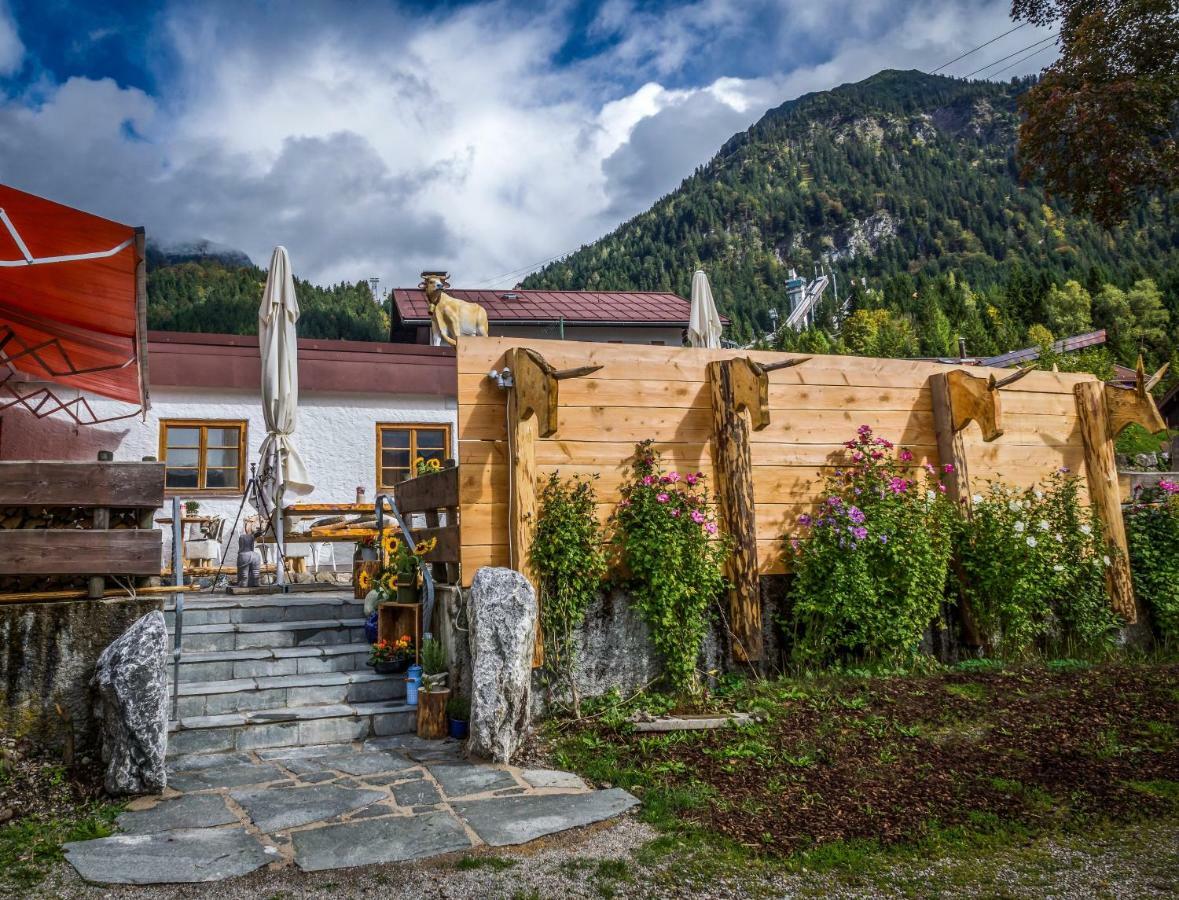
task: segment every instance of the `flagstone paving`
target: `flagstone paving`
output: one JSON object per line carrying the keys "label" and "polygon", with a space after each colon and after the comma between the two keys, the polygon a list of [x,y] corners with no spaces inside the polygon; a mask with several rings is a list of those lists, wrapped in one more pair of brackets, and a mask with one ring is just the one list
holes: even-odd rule
{"label": "flagstone paving", "polygon": [[413,735],[397,735],[361,743],[181,756],[169,760],[169,786],[162,797],[136,799],[118,819],[121,835],[65,845],[66,857],[87,881],[137,884],[212,881],[239,876],[267,865],[314,871],[417,859],[483,845],[506,846],[617,816],[639,802],[621,789],[591,790],[575,774],[519,768],[466,761],[457,741],[425,741]]}

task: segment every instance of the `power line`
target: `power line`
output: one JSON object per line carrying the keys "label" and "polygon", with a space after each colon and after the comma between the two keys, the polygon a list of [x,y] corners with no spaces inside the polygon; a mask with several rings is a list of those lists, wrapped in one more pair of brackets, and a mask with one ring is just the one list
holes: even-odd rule
{"label": "power line", "polygon": [[494,276],[483,278],[473,283],[472,287],[479,287],[483,285],[491,284],[500,280],[521,274],[527,274],[542,266],[570,255],[580,249],[580,247],[564,251],[546,259]]}
{"label": "power line", "polygon": [[978,69],[963,77],[970,78],[982,72],[1023,53],[1031,49],[1055,40],[1059,36],[1059,32],[1056,32],[1046,38],[1021,48],[1014,52],[989,64]]}
{"label": "power line", "polygon": [[987,41],[932,70],[927,74],[935,74],[951,65],[1010,34],[1026,26],[1029,23],[1024,22],[1009,30]]}
{"label": "power line", "polygon": [[1024,62],[1049,50],[1056,49],[1051,45],[1043,47],[1007,66],[997,72],[993,73],[987,77],[995,78],[1012,68],[1016,67]]}

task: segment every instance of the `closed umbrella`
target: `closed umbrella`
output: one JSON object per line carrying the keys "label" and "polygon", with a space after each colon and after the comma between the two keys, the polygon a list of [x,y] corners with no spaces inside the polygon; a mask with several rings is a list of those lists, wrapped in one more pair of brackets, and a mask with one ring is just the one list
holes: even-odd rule
{"label": "closed umbrella", "polygon": [[688,338],[690,346],[695,347],[717,349],[721,347],[722,324],[712,294],[708,279],[703,270],[698,270],[694,273],[691,289],[691,305]]}
{"label": "closed umbrella", "polygon": [[[296,323],[300,316],[289,257],[285,247],[277,246],[273,253],[259,314],[259,341],[261,360],[261,388],[263,412],[267,433],[260,451],[263,473],[260,486],[264,503],[274,509],[276,534],[281,542],[282,533],[281,510],[285,491],[300,496],[314,490],[306,466],[295,446],[293,438],[297,423],[298,387],[298,369]],[[280,560],[276,570],[279,583],[283,580],[280,545]]]}

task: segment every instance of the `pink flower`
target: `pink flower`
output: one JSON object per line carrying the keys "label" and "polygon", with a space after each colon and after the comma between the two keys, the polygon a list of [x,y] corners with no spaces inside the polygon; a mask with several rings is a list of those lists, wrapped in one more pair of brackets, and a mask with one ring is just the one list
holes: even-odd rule
{"label": "pink flower", "polygon": [[800,548],[800,541],[796,538],[791,538],[790,543],[792,550],[797,552]]}
{"label": "pink flower", "polygon": [[681,477],[679,473],[675,471],[672,471],[666,476],[668,481],[671,483],[677,483]]}
{"label": "pink flower", "polygon": [[1158,487],[1167,494],[1179,493],[1179,483],[1165,479],[1158,482]]}
{"label": "pink flower", "polygon": [[935,471],[934,466],[930,463],[926,462],[923,466],[927,472],[932,473]]}
{"label": "pink flower", "polygon": [[851,449],[855,449],[858,443],[854,440],[849,440],[844,443],[844,447]]}
{"label": "pink flower", "polygon": [[945,485],[939,483],[937,487],[938,487],[938,491],[941,493],[946,493],[947,489]]}
{"label": "pink flower", "polygon": [[680,517],[681,511],[676,508],[671,508],[670,513],[671,517],[676,518]]}
{"label": "pink flower", "polygon": [[707,522],[703,527],[706,532],[711,535],[715,535],[717,532],[717,527],[715,523],[711,522]]}
{"label": "pink flower", "polygon": [[651,485],[655,482],[654,476],[650,475],[645,475],[642,479],[642,483],[647,486]]}
{"label": "pink flower", "polygon": [[863,540],[867,537],[868,531],[866,527],[858,526],[850,529],[856,540]]}
{"label": "pink flower", "polygon": [[841,506],[842,502],[841,498],[836,496],[832,496],[828,498],[828,504],[832,507],[837,507]]}
{"label": "pink flower", "polygon": [[858,427],[857,433],[862,436],[866,436],[870,435],[872,430],[870,426],[865,424]]}
{"label": "pink flower", "polygon": [[692,520],[697,524],[703,524],[707,518],[698,510],[692,510],[690,515]]}
{"label": "pink flower", "polygon": [[619,504],[620,506],[627,507],[631,505],[631,501],[627,499],[622,499]]}
{"label": "pink flower", "polygon": [[895,494],[903,493],[907,490],[908,484],[907,480],[899,477],[892,477],[889,482],[889,489]]}
{"label": "pink flower", "polygon": [[901,462],[908,462],[912,461],[914,457],[911,451],[907,449],[901,449],[898,456]]}
{"label": "pink flower", "polygon": [[872,459],[877,460],[881,459],[885,455],[881,451],[877,450],[873,450],[870,455]]}
{"label": "pink flower", "polygon": [[857,463],[865,459],[864,455],[861,451],[857,451],[852,454],[853,461],[854,459]]}
{"label": "pink flower", "polygon": [[659,503],[667,503],[669,499],[669,495],[666,493],[659,493],[656,498]]}
{"label": "pink flower", "polygon": [[809,514],[803,513],[798,518],[799,524],[805,527],[812,525],[812,518]]}
{"label": "pink flower", "polygon": [[877,438],[875,443],[887,449],[892,449],[894,445],[891,441],[881,438]]}
{"label": "pink flower", "polygon": [[943,472],[948,473],[952,473],[955,471],[953,463],[947,463],[942,466]]}
{"label": "pink flower", "polygon": [[669,478],[666,474],[662,476],[660,476],[659,481],[662,484],[669,484]]}
{"label": "pink flower", "polygon": [[690,486],[695,486],[699,479],[699,475],[690,473],[685,476],[686,483]]}

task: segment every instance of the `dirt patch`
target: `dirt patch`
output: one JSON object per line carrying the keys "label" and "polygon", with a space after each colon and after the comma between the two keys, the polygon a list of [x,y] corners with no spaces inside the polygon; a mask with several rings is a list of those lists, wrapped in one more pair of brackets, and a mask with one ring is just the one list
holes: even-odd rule
{"label": "dirt patch", "polygon": [[618,783],[634,786],[651,798],[690,797],[674,815],[725,835],[746,848],[786,855],[827,843],[867,840],[886,845],[931,839],[952,830],[1025,829],[1031,833],[1062,825],[1166,813],[1179,805],[1179,665],[1114,665],[1061,671],[1043,668],[835,682],[762,685],[748,692],[736,704],[761,714],[763,721],[751,727],[658,740],[599,725],[581,736],[582,744],[622,761]]}

